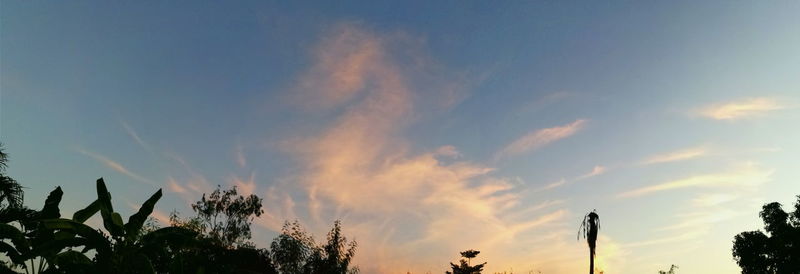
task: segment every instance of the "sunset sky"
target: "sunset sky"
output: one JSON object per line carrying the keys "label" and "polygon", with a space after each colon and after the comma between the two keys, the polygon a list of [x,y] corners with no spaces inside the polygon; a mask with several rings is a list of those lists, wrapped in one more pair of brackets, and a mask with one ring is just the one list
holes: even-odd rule
{"label": "sunset sky", "polygon": [[488,262],[485,272],[586,273],[589,252],[585,241],[575,239],[585,213],[597,209],[601,225],[597,264],[608,273],[652,273],[676,263],[681,274],[739,272],[731,254],[733,235],[762,227],[757,213],[765,202],[792,204],[800,188],[800,1],[495,1],[339,2],[308,3],[140,1],[3,1],[0,5],[0,139],[10,157],[9,174],[26,186],[25,204],[39,209],[49,191],[59,185],[65,190],[62,213],[68,215],[95,199],[94,180],[104,177],[116,207],[125,218],[159,187],[166,191],[153,216],[164,221],[172,210],[191,216],[190,203],[220,184],[263,197],[265,214],[254,222],[254,242],[266,248],[285,220],[298,220],[321,241],[335,219],[342,219],[345,234],[359,242],[355,263],[366,273],[441,273],[466,249],[481,250],[477,260]]}

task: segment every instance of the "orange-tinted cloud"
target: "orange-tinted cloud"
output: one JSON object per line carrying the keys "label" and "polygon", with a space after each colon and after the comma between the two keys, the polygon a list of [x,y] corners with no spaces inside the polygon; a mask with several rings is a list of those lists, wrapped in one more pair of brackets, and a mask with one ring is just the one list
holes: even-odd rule
{"label": "orange-tinted cloud", "polygon": [[243,196],[248,196],[252,194],[256,193],[257,184],[255,182],[255,174],[251,173],[250,177],[246,179],[243,179],[239,177],[235,176],[231,178],[231,183],[236,186],[239,194]]}
{"label": "orange-tinted cloud", "polygon": [[184,193],[186,192],[186,188],[185,188],[178,183],[174,178],[170,177],[167,181],[167,186],[170,191],[178,193]]}
{"label": "orange-tinted cloud", "polygon": [[715,104],[707,106],[699,110],[699,114],[705,117],[717,120],[733,120],[764,115],[769,112],[786,108],[776,100],[771,98],[758,97],[760,98],[750,98],[731,102]]}
{"label": "orange-tinted cloud", "polygon": [[513,156],[525,153],[542,147],[556,141],[573,135],[583,128],[587,121],[583,119],[580,119],[568,124],[561,126],[536,130],[529,133],[521,137],[508,145],[495,154],[495,159],[499,159],[505,157]]}
{"label": "orange-tinted cloud", "polygon": [[[429,96],[432,89],[418,89],[422,70],[433,62],[422,55],[412,55],[409,60],[420,60],[409,66],[407,60],[408,51],[396,53],[397,44],[407,43],[408,36],[382,36],[355,24],[343,24],[333,29],[316,49],[316,62],[308,72],[300,75],[297,100],[307,102],[316,107],[341,107],[342,111],[326,128],[317,134],[298,137],[286,142],[286,150],[297,158],[303,168],[294,178],[301,182],[306,197],[299,197],[305,204],[295,204],[295,199],[278,189],[269,189],[265,201],[268,217],[256,222],[265,227],[275,230],[279,219],[298,214],[312,231],[320,231],[336,218],[343,218],[347,234],[352,233],[359,242],[360,251],[356,261],[366,273],[385,273],[405,269],[417,272],[429,270],[444,271],[449,255],[464,249],[463,238],[487,239],[475,246],[487,254],[483,259],[498,261],[530,256],[513,251],[520,234],[552,226],[563,221],[569,213],[561,208],[549,212],[523,211],[518,207],[521,198],[513,181],[493,176],[493,168],[461,159],[456,147],[447,145],[428,151],[411,153],[409,141],[404,138],[403,130],[426,112],[425,107],[439,106],[450,103],[428,104],[431,97],[448,101],[448,96]],[[586,122],[579,120],[563,127],[543,130],[537,142],[551,142],[572,134]],[[278,184],[285,192],[293,185]],[[424,94],[426,101],[417,101]],[[497,235],[489,239],[485,235]]]}

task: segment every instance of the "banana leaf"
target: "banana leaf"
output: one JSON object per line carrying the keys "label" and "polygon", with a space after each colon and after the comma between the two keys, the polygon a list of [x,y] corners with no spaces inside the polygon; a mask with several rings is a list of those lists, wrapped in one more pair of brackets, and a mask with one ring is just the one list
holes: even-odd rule
{"label": "banana leaf", "polygon": [[152,212],[157,201],[162,197],[162,192],[160,188],[157,192],[152,195],[149,199],[145,201],[136,213],[129,217],[128,223],[124,225],[127,235],[131,236],[134,235],[138,235],[143,225],[147,218]]}

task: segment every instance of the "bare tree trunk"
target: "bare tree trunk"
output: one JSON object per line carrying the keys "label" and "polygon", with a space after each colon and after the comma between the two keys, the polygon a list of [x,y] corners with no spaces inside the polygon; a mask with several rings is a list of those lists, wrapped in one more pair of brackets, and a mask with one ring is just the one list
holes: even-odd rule
{"label": "bare tree trunk", "polygon": [[594,274],[594,250],[590,248],[590,274]]}

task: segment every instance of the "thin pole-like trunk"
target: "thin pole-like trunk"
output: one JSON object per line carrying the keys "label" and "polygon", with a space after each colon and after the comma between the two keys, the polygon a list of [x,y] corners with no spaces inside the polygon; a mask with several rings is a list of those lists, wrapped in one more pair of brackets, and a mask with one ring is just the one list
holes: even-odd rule
{"label": "thin pole-like trunk", "polygon": [[590,274],[594,274],[594,249],[590,249]]}

